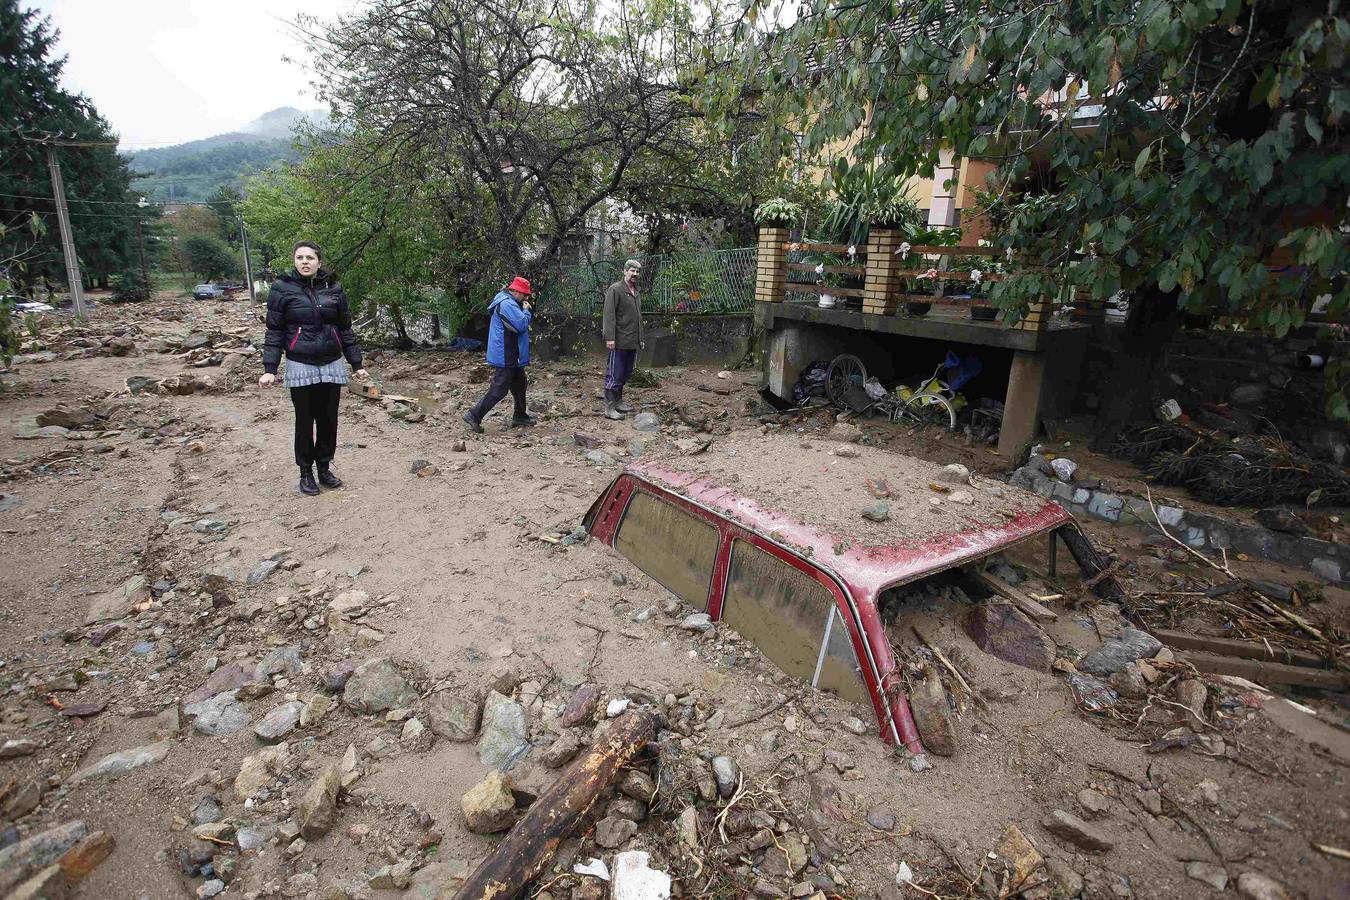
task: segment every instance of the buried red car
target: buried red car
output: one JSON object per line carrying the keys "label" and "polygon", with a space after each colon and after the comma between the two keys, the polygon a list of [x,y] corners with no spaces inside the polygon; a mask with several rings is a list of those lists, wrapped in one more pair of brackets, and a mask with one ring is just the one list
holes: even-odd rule
{"label": "buried red car", "polygon": [[[699,456],[655,456],[629,465],[592,505],[583,522],[592,536],[613,547],[685,603],[738,631],[783,671],[815,687],[873,707],[882,737],[920,754],[923,750],[882,621],[882,605],[897,587],[972,564],[1046,536],[1051,569],[1057,538],[1063,540],[1086,576],[1099,576],[1104,565],[1070,514],[1053,501],[977,476],[970,483],[932,463],[883,451],[778,435],[723,441]],[[1094,589],[1107,596],[1120,590],[1113,580],[1096,578]]]}

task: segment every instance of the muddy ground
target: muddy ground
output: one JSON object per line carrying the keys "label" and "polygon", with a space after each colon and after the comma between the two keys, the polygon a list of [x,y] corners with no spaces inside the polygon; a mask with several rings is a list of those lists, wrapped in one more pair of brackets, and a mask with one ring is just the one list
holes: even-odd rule
{"label": "muddy ground", "polygon": [[[588,684],[599,709],[618,699],[661,716],[662,755],[644,762],[659,792],[634,808],[608,799],[535,888],[554,898],[607,896],[607,884],[571,874],[571,862],[642,848],[682,896],[1083,896],[1087,897],[1350,896],[1350,806],[1345,695],[1202,678],[1164,656],[1111,682],[1134,694],[1093,712],[1065,682],[1077,661],[1127,624],[1070,577],[1056,584],[1033,562],[1007,572],[1060,613],[1048,636],[1055,669],[1023,667],[980,650],[963,627],[973,600],[935,589],[903,604],[889,631],[914,685],[938,678],[954,754],[913,759],[876,738],[872,710],[799,688],[728,630],[690,631],[670,595],[606,546],[564,538],[646,435],[602,416],[600,359],[531,367],[530,396],[538,427],[513,431],[495,414],[482,437],[465,436],[458,413],[483,390],[477,356],[439,353],[371,353],[368,366],[386,393],[416,398],[417,405],[343,395],[336,471],[347,484],[313,499],[296,492],[287,393],[257,388],[257,310],[244,303],[191,304],[166,298],[131,306],[100,305],[87,328],[72,333],[51,321],[0,380],[0,705],[1,894],[60,857],[75,897],[447,897],[500,838],[468,831],[460,798],[490,772],[482,735],[456,731],[485,698],[500,714],[482,727],[507,745],[515,787],[536,795],[553,782],[568,739],[584,747],[607,723],[562,726],[563,705]],[[685,447],[783,429],[822,436],[835,424],[830,414],[777,416],[758,399],[755,372],[661,371],[658,385],[629,391],[632,402],[661,419],[657,440]],[[1213,570],[1129,531],[1089,524],[1131,594],[1191,591],[1216,582]],[[998,477],[1009,463],[963,440],[860,422],[866,442]],[[710,758],[730,758],[743,778],[732,799],[708,791]],[[1345,593],[1333,590],[1299,613],[1315,623],[1345,622]],[[328,777],[341,784],[336,810],[314,809],[312,786]],[[1289,720],[1283,694],[1316,711],[1319,731]],[[1292,582],[1308,575],[1247,563],[1238,574]],[[68,431],[40,429],[39,413],[80,410]],[[66,825],[45,850],[30,838]]]}

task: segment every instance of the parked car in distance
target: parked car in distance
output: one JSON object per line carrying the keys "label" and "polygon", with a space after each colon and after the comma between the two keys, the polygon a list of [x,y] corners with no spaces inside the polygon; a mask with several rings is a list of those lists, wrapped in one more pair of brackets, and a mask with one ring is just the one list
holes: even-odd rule
{"label": "parked car in distance", "polygon": [[748,439],[724,439],[702,454],[643,457],[626,468],[594,502],[583,522],[590,535],[611,547],[689,606],[734,629],[777,667],[813,687],[872,707],[882,739],[922,754],[922,744],[903,691],[904,684],[886,629],[902,593],[896,589],[930,577],[953,577],[993,555],[1047,549],[1052,570],[1056,539],[1063,539],[1086,576],[1097,575],[1102,563],[1071,515],[1055,502],[978,476],[969,484],[942,484],[941,466],[906,456],[853,445],[842,455],[835,444],[784,435],[758,435]]}
{"label": "parked car in distance", "polygon": [[202,300],[216,299],[224,295],[224,291],[212,283],[198,284],[194,289],[192,295],[194,299]]}

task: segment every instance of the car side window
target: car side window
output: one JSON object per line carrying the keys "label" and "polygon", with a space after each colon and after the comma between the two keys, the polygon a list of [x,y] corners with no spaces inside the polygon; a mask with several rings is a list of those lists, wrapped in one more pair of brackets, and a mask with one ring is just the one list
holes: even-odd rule
{"label": "car side window", "polygon": [[636,491],[627,507],[613,545],[637,567],[687,604],[705,612],[719,543],[719,533],[716,527],[677,507],[642,491]]}
{"label": "car side window", "polygon": [[858,702],[870,702],[860,678],[847,629],[838,613],[834,596],[824,584],[767,552],[739,538],[733,544],[721,620],[740,633],[786,673],[819,688],[834,691],[842,697]]}

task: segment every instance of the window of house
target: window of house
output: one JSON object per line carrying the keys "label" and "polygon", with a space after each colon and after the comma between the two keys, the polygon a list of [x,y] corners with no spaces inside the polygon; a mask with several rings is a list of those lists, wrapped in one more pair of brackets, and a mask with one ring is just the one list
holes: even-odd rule
{"label": "window of house", "polygon": [[642,491],[634,493],[621,521],[615,541],[615,548],[645,573],[690,606],[706,611],[710,584],[719,542],[719,534],[716,527],[673,505]]}
{"label": "window of house", "polygon": [[786,673],[822,689],[832,690],[847,699],[866,703],[869,698],[861,680],[848,633],[838,614],[833,592],[815,578],[747,542],[737,539],[732,546],[731,561],[721,619],[758,647],[760,651]]}

